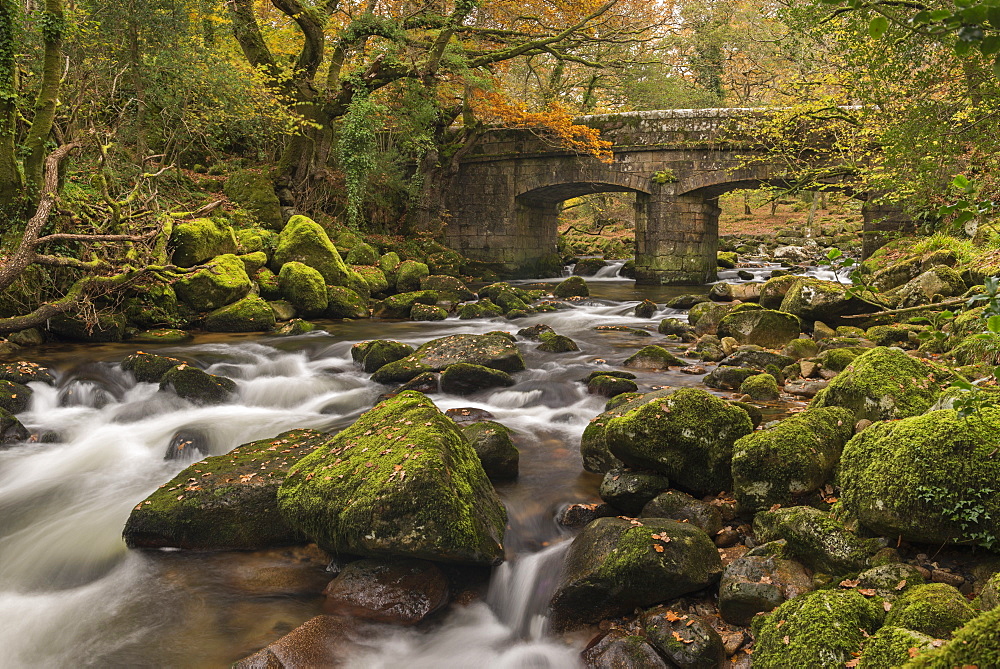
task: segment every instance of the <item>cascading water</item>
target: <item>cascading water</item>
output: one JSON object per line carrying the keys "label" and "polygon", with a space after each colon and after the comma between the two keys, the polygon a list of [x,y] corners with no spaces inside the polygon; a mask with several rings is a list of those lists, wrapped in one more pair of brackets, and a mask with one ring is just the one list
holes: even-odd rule
{"label": "cascading water", "polygon": [[[219,454],[243,443],[303,426],[333,432],[351,423],[385,391],[352,363],[349,348],[356,341],[387,336],[414,344],[450,334],[518,329],[543,322],[578,341],[580,352],[555,355],[537,351],[531,341],[520,344],[529,370],[517,374],[517,386],[466,397],[434,395],[439,408],[479,407],[516,432],[522,471],[518,481],[496,486],[509,511],[511,527],[505,540],[510,562],[496,571],[487,601],[453,609],[428,630],[387,629],[360,645],[350,667],[429,667],[567,668],[577,666],[579,649],[544,634],[544,612],[567,544],[553,518],[561,504],[594,501],[597,478],[583,473],[578,448],[580,434],[605,403],[577,382],[604,362],[613,366],[650,341],[624,332],[593,330],[598,325],[625,325],[655,331],[656,320],[637,320],[632,313],[638,297],[661,301],[690,289],[651,288],[640,296],[630,281],[598,282],[597,297],[571,304],[569,309],[518,320],[446,321],[439,323],[336,323],[323,332],[288,339],[204,336],[192,346],[144,349],[178,357],[238,381],[238,395],[226,405],[196,406],[145,383],[137,383],[116,364],[136,347],[116,344],[86,349],[87,356],[102,358],[78,365],[79,349],[42,351],[34,358],[61,373],[57,388],[34,382],[31,407],[19,417],[41,440],[0,451],[0,644],[4,667],[224,666],[247,655],[321,612],[319,592],[331,576],[323,574],[323,565],[296,548],[247,554],[182,551],[127,551],[120,536],[131,508],[192,460],[163,458],[173,440],[188,440],[204,454]],[[682,375],[639,372],[639,384],[695,385],[699,379]],[[663,309],[655,318],[679,315]]]}

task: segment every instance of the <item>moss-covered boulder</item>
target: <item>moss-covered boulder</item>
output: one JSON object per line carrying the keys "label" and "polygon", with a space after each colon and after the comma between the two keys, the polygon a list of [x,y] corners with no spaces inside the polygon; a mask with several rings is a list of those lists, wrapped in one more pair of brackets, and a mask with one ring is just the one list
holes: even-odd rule
{"label": "moss-covered boulder", "polygon": [[696,335],[716,335],[718,326],[722,320],[732,309],[734,305],[712,302],[704,302],[694,305],[690,310],[688,316],[688,321],[694,328]]}
{"label": "moss-covered boulder", "polygon": [[751,420],[745,411],[703,390],[686,388],[652,401],[608,422],[605,438],[612,454],[629,466],[661,472],[669,476],[675,488],[697,495],[705,495],[731,489],[732,479],[730,466],[734,441],[753,431]]}
{"label": "moss-covered boulder", "polygon": [[237,250],[237,242],[233,231],[228,225],[206,218],[175,223],[168,245],[173,249],[172,262],[179,267],[191,267],[223,254],[234,254]]}
{"label": "moss-covered boulder", "polygon": [[637,607],[646,607],[705,588],[715,582],[723,570],[716,546],[703,531],[686,523],[663,519],[631,520],[615,517],[594,520],[573,540],[566,557],[564,570],[552,602],[553,614],[558,621],[596,622],[606,617],[630,613]]}
{"label": "moss-covered boulder", "polygon": [[724,620],[734,625],[749,625],[756,614],[769,612],[784,603],[813,589],[812,579],[803,566],[796,561],[782,558],[777,555],[744,555],[727,565],[721,578],[719,590],[719,611]]}
{"label": "moss-covered boulder", "polygon": [[17,414],[26,410],[30,403],[30,398],[33,393],[32,389],[27,386],[9,381],[4,380],[0,380],[0,407],[12,414]]}
{"label": "moss-covered boulder", "polygon": [[278,239],[278,234],[272,230],[267,230],[260,228],[245,228],[234,231],[238,244],[238,249],[245,253],[264,252],[269,260],[270,258]]}
{"label": "moss-covered boulder", "polygon": [[654,392],[630,396],[633,394],[624,394],[609,401],[604,412],[593,418],[583,432],[580,447],[584,469],[591,472],[602,474],[612,468],[623,464],[610,451],[606,437],[607,424],[614,418],[620,417],[654,399],[667,396],[673,393],[676,389],[662,389]]}
{"label": "moss-covered boulder", "polygon": [[264,332],[272,330],[276,323],[275,314],[268,302],[256,295],[250,295],[238,301],[213,311],[205,316],[205,330],[220,332]]}
{"label": "moss-covered boulder", "polygon": [[763,309],[732,311],[723,317],[715,330],[719,337],[732,337],[742,344],[758,345],[766,348],[779,349],[800,335],[800,324],[797,318],[785,312]]}
{"label": "moss-covered boulder", "polygon": [[447,319],[448,313],[444,308],[436,305],[428,305],[419,303],[415,303],[411,309],[410,314],[410,319],[414,321],[427,322],[439,322]]}
{"label": "moss-covered boulder", "polygon": [[175,283],[175,292],[180,299],[197,311],[209,311],[237,301],[244,297],[250,292],[251,282],[246,273],[244,264],[235,254],[225,254],[213,258],[206,267],[195,272],[185,275]]}
{"label": "moss-covered boulder", "polygon": [[747,379],[761,374],[762,370],[758,369],[730,366],[719,366],[703,378],[703,381],[707,387],[725,390],[739,390]]}
{"label": "moss-covered boulder", "polygon": [[235,382],[228,378],[209,374],[198,368],[182,363],[166,371],[161,377],[159,384],[160,390],[172,390],[175,394],[198,404],[220,404],[228,401],[236,390],[237,386]]}
{"label": "moss-covered boulder", "polygon": [[314,323],[301,319],[294,318],[283,324],[273,331],[273,334],[279,336],[296,336],[306,334],[314,331],[318,329]]}
{"label": "moss-covered boulder", "polygon": [[601,499],[630,516],[638,516],[642,509],[655,497],[669,488],[669,480],[665,475],[653,472],[638,470],[634,470],[622,467],[615,467],[606,472],[600,486],[599,493]]}
{"label": "moss-covered boulder", "polygon": [[281,230],[284,224],[284,219],[279,201],[275,192],[273,181],[267,173],[262,170],[249,169],[234,173],[225,181],[224,192],[229,199],[238,204],[255,216],[265,228],[272,230]]}
{"label": "moss-covered boulder", "polygon": [[363,278],[367,285],[372,296],[379,296],[383,295],[389,290],[390,286],[388,279],[383,271],[379,267],[361,266],[351,266]]}
{"label": "moss-covered boulder", "polygon": [[370,315],[365,298],[350,288],[339,286],[326,286],[327,301],[325,315],[329,318],[346,318],[355,319],[366,318]]}
{"label": "moss-covered boulder", "polygon": [[414,305],[418,303],[428,305],[435,305],[439,297],[437,291],[413,291],[391,296],[376,303],[373,309],[373,316],[386,319],[404,319],[409,318]]}
{"label": "moss-covered boulder", "polygon": [[414,352],[413,346],[393,340],[371,340],[354,344],[351,349],[352,359],[361,364],[364,371],[370,373],[374,372],[386,364],[406,357]]}
{"label": "moss-covered boulder", "polygon": [[770,402],[776,401],[779,397],[779,389],[776,380],[771,374],[764,373],[749,377],[740,384],[739,391],[750,398],[752,400]]}
{"label": "moss-covered boulder", "polygon": [[581,276],[571,276],[558,284],[553,290],[553,295],[560,298],[579,297],[588,297],[590,292],[586,282]]}
{"label": "moss-covered boulder", "polygon": [[898,289],[899,307],[904,308],[927,304],[939,301],[943,298],[958,296],[965,292],[967,286],[959,273],[949,267],[939,266],[922,273]]}
{"label": "moss-covered boulder", "polygon": [[326,284],[323,277],[318,270],[299,262],[294,261],[286,263],[282,266],[278,275],[279,279],[279,287],[282,294],[295,308],[298,314],[307,318],[321,315],[327,309],[328,301]]}
{"label": "moss-covered boulder", "polygon": [[0,446],[13,444],[25,441],[29,439],[30,433],[16,417],[8,410],[0,408]]}
{"label": "moss-covered boulder", "polygon": [[815,357],[819,352],[818,344],[814,340],[806,338],[796,338],[787,343],[781,353],[797,360]]}
{"label": "moss-covered boulder", "polygon": [[781,303],[780,310],[802,318],[807,321],[822,321],[826,323],[834,323],[840,316],[878,311],[879,307],[864,301],[848,292],[846,287],[840,283],[813,278],[801,278],[790,286]]}
{"label": "moss-covered boulder", "polygon": [[130,297],[124,302],[124,313],[129,324],[142,329],[150,329],[163,327],[180,328],[188,326],[195,317],[195,313],[190,307],[179,302],[175,289],[172,285],[158,282],[152,282],[132,286],[129,291]]}
{"label": "moss-covered boulder", "polygon": [[976,617],[976,612],[965,597],[954,587],[943,583],[928,583],[910,588],[894,602],[885,619],[885,625],[905,628],[936,638],[948,638],[956,630]]}
{"label": "moss-covered boulder", "polygon": [[942,410],[897,421],[876,423],[854,437],[844,448],[838,481],[842,488],[841,501],[866,527],[885,535],[911,541],[940,544],[950,542],[994,545],[1000,531],[1000,491],[996,483],[1000,478],[1000,459],[995,457],[1000,444],[1000,408],[984,408],[977,418],[961,419],[954,410]]}
{"label": "moss-covered boulder", "polygon": [[120,365],[122,370],[131,372],[137,382],[159,383],[165,373],[173,368],[184,363],[184,361],[171,357],[152,354],[140,351],[128,356],[121,361]]}
{"label": "moss-covered boulder", "polygon": [[996,634],[1000,626],[1000,607],[980,615],[956,631],[951,641],[941,647],[920,654],[913,660],[904,665],[906,669],[951,669],[955,667],[1000,667],[1000,635]]}
{"label": "moss-covered boulder", "polygon": [[458,363],[465,363],[482,366],[508,373],[523,371],[525,367],[523,359],[511,336],[504,333],[489,333],[482,335],[460,334],[432,340],[422,345],[412,354],[400,360],[387,364],[375,373],[371,379],[379,383],[400,383],[408,381],[421,373],[430,371],[438,372]]}
{"label": "moss-covered boulder", "polygon": [[260,296],[268,300],[275,300],[280,299],[281,293],[278,275],[273,272],[268,268],[264,267],[259,270],[254,274],[253,279],[257,285]]}
{"label": "moss-covered boulder", "polygon": [[759,304],[766,309],[780,310],[783,299],[793,285],[799,281],[801,277],[793,275],[786,275],[772,278],[765,282],[762,288],[759,300]]}
{"label": "moss-covered boulder", "polygon": [[641,349],[624,361],[623,366],[627,368],[646,370],[661,370],[666,369],[672,366],[683,366],[688,364],[663,347],[655,345],[650,345]]}
{"label": "moss-covered boulder", "polygon": [[826,669],[843,666],[860,652],[865,639],[877,629],[881,622],[882,609],[854,590],[822,590],[797,597],[784,603],[768,615],[754,618],[752,626],[756,641],[753,657],[754,669]]}
{"label": "moss-covered boulder", "polygon": [[515,384],[513,377],[509,374],[503,371],[476,364],[458,363],[449,366],[442,371],[440,378],[440,387],[442,392],[459,395],[468,395],[482,390],[499,387],[509,387]]}
{"label": "moss-covered boulder", "polygon": [[263,251],[241,254],[237,256],[243,263],[248,276],[252,276],[267,264],[269,258]]}
{"label": "moss-covered boulder", "polygon": [[350,249],[345,260],[349,265],[368,266],[377,266],[380,256],[377,249],[369,244],[362,242]]}
{"label": "moss-covered boulder", "polygon": [[621,378],[605,374],[600,374],[588,380],[587,385],[588,393],[602,396],[610,398],[615,397],[624,393],[635,393],[639,388],[633,380],[626,378]]}
{"label": "moss-covered boulder", "polygon": [[813,407],[840,406],[850,409],[858,419],[877,421],[905,418],[923,413],[930,408],[953,378],[950,372],[935,364],[909,356],[904,352],[896,348],[876,347],[859,356],[810,402]]}
{"label": "moss-covered boulder", "polygon": [[396,287],[399,292],[409,292],[421,290],[421,280],[430,275],[428,266],[424,263],[411,260],[405,260],[400,264],[396,270]]}
{"label": "moss-covered boulder", "polygon": [[839,407],[813,408],[788,417],[769,429],[752,433],[739,439],[734,446],[732,464],[735,497],[743,510],[754,512],[768,508],[775,504],[788,505],[805,495],[817,490],[830,479],[846,442],[853,436],[854,416],[849,410]]}
{"label": "moss-covered boulder", "polygon": [[686,614],[678,614],[665,607],[661,606],[645,612],[641,619],[644,630],[648,639],[674,666],[689,669],[715,669],[723,665],[725,658],[725,648],[722,638],[708,618]]}
{"label": "moss-covered boulder", "polygon": [[580,350],[578,345],[571,338],[551,332],[543,332],[538,336],[541,342],[536,349],[544,352],[555,353],[575,352]]}
{"label": "moss-covered boulder", "polygon": [[866,641],[857,665],[857,669],[884,669],[892,667],[902,667],[918,653],[934,647],[934,639],[924,634],[908,629],[886,625]]}
{"label": "moss-covered boulder", "polygon": [[759,542],[768,542],[781,539],[787,542],[787,552],[810,568],[823,573],[837,575],[857,572],[869,566],[871,558],[882,546],[874,539],[863,539],[846,529],[843,524],[830,514],[811,507],[798,506],[759,512],[754,518],[753,528]]}
{"label": "moss-covered boulder", "polygon": [[271,438],[244,444],[223,455],[209,457],[186,468],[133,508],[122,535],[130,548],[157,548],[170,547],[205,550],[251,550],[304,541],[305,537],[290,527],[278,510],[277,491],[290,467],[330,438],[328,434],[307,430],[293,430]]}
{"label": "moss-covered boulder", "polygon": [[346,264],[322,227],[318,224],[305,216],[298,215],[292,217],[281,231],[271,264],[271,270],[279,271],[282,265],[289,262],[300,262],[319,271],[327,285],[344,286],[367,298],[369,294],[368,284],[361,275]]}
{"label": "moss-covered boulder", "polygon": [[26,384],[35,381],[49,385],[55,385],[55,378],[51,370],[36,363],[22,360],[8,363],[0,363],[0,380],[10,381],[15,383]]}
{"label": "moss-covered boulder", "polygon": [[738,261],[738,256],[736,252],[718,251],[717,254],[717,266],[726,269],[734,269]]}
{"label": "moss-covered boulder", "polygon": [[482,318],[493,318],[505,315],[503,309],[488,299],[484,299],[474,303],[464,305],[458,310],[460,320],[468,320]]}
{"label": "moss-covered boulder", "polygon": [[79,317],[64,313],[52,317],[47,321],[48,330],[62,338],[78,341],[99,342],[115,342],[122,341],[127,323],[124,314],[107,311],[100,311],[93,320]]}
{"label": "moss-covered boulder", "polygon": [[278,491],[279,508],[292,526],[329,551],[356,555],[416,557],[435,561],[494,565],[503,559],[502,543],[507,514],[486,475],[474,450],[457,426],[421,394],[407,390],[367,411],[351,426],[293,466]]}
{"label": "moss-covered boulder", "polygon": [[519,452],[513,442],[511,430],[501,424],[494,421],[480,421],[462,428],[463,433],[470,443],[478,456],[485,472],[491,481],[501,481],[517,478],[519,471]]}
{"label": "moss-covered boulder", "polygon": [[686,522],[702,529],[710,536],[714,537],[722,528],[722,518],[719,509],[713,505],[676,490],[668,490],[657,495],[645,504],[642,508],[639,515],[643,517],[665,518],[682,522]]}
{"label": "moss-covered boulder", "polygon": [[191,333],[183,330],[171,328],[156,328],[142,331],[129,338],[129,343],[177,344],[190,342],[194,338]]}
{"label": "moss-covered boulder", "polygon": [[420,282],[420,290],[432,290],[445,295],[449,296],[456,301],[462,302],[475,299],[476,295],[460,280],[452,276],[444,275],[429,275],[422,278]]}

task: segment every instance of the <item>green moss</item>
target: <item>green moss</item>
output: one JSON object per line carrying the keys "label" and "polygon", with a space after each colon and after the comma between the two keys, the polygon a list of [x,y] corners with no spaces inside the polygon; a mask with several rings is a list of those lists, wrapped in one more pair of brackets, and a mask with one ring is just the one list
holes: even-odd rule
{"label": "green moss", "polygon": [[975,418],[959,419],[954,410],[942,410],[893,422],[877,423],[852,438],[844,448],[838,480],[842,488],[841,501],[865,526],[885,535],[911,541],[939,544],[958,541],[998,547],[995,520],[1000,517],[1000,461],[994,456],[1000,445],[1000,408],[986,408]]}
{"label": "green moss", "polygon": [[8,363],[0,363],[0,380],[9,381],[20,384],[25,384],[35,381],[51,385],[55,385],[55,379],[50,370],[36,363],[22,360]]}
{"label": "green moss", "polygon": [[553,295],[560,298],[579,297],[585,297],[589,296],[590,292],[586,282],[582,277],[576,276],[571,276],[557,285],[553,290]]}
{"label": "green moss", "polygon": [[607,403],[604,412],[592,419],[583,432],[580,449],[583,460],[584,469],[591,472],[602,474],[613,467],[624,465],[611,454],[606,439],[606,428],[611,419],[622,416],[652,400],[672,394],[676,390],[671,388],[643,394],[628,394],[615,398]]}
{"label": "green moss", "polygon": [[738,255],[734,252],[729,252],[719,251],[717,254],[717,266],[722,268],[729,269],[735,268],[738,260]]}
{"label": "green moss", "polygon": [[882,346],[910,345],[912,336],[927,329],[926,326],[912,325],[907,325],[882,325],[869,328],[863,335],[877,345]]}
{"label": "green moss", "polygon": [[371,378],[378,383],[402,383],[412,379],[421,373],[431,371],[437,372],[459,363],[475,364],[510,373],[521,371],[525,369],[524,361],[517,347],[508,337],[507,333],[489,333],[482,335],[461,334],[432,340],[422,345],[410,356],[388,364],[377,371]]}
{"label": "green moss", "polygon": [[783,300],[788,291],[801,277],[793,275],[785,275],[771,278],[762,286],[759,302],[762,307],[766,309],[780,309]]}
{"label": "green moss", "polygon": [[275,300],[280,299],[281,295],[279,280],[277,275],[269,269],[265,267],[257,271],[253,277],[258,286],[260,296],[268,300]]}
{"label": "green moss", "polygon": [[409,318],[414,304],[419,303],[427,305],[435,305],[439,297],[437,291],[413,291],[391,296],[376,303],[373,310],[373,317],[389,319],[402,319]]}
{"label": "green moss", "polygon": [[253,276],[257,271],[264,267],[267,264],[268,260],[266,253],[259,252],[248,253],[236,256],[244,263],[245,270],[249,276]]}
{"label": "green moss", "polygon": [[634,393],[638,390],[638,386],[632,380],[625,378],[619,378],[607,375],[597,375],[589,380],[587,384],[589,393],[611,398],[622,395],[624,393]]}
{"label": "green moss", "polygon": [[514,445],[511,430],[501,424],[494,421],[481,421],[462,428],[464,434],[476,452],[488,477],[494,481],[517,478],[519,465],[519,451]]}
{"label": "green moss", "polygon": [[418,321],[444,321],[447,317],[447,311],[441,307],[434,305],[428,305],[415,303],[411,309],[410,316],[411,320]]}
{"label": "green moss", "polygon": [[379,260],[379,255],[376,248],[366,243],[362,242],[354,246],[347,255],[346,262],[350,265],[373,266],[377,265]]}
{"label": "green moss", "polygon": [[1000,607],[980,615],[957,631],[951,641],[940,648],[928,651],[904,665],[905,669],[948,669],[973,666],[982,668],[993,667],[1000,667],[1000,635],[996,634],[1000,626]]}
{"label": "green moss", "polygon": [[464,320],[483,318],[493,318],[505,315],[503,309],[488,299],[484,299],[475,303],[463,305],[459,310],[459,319]]}
{"label": "green moss", "polygon": [[857,357],[852,363],[811,401],[813,407],[842,406],[853,411],[857,419],[867,419],[875,421],[903,418],[920,414],[927,410],[953,378],[949,371],[935,364],[908,356],[903,351],[891,348],[877,347]]}
{"label": "green moss", "polygon": [[365,298],[349,288],[338,286],[326,286],[328,301],[325,315],[330,318],[348,318],[353,319],[368,318],[370,315]]}
{"label": "green moss", "polygon": [[272,330],[276,323],[275,314],[268,302],[256,295],[250,295],[238,301],[213,311],[205,316],[205,329],[209,331],[222,332],[264,332]]}
{"label": "green moss", "polygon": [[876,540],[860,538],[846,529],[842,523],[830,514],[805,506],[797,506],[756,513],[753,525],[758,542],[768,542],[783,538],[787,543],[787,551],[812,569],[828,574],[838,575],[857,572],[869,566],[871,558],[881,547]]}
{"label": "green moss", "polygon": [[383,255],[382,255],[378,262],[379,268],[385,273],[387,277],[391,277],[391,284],[395,286],[396,271],[401,262],[399,255],[396,253],[391,251]]}
{"label": "green moss", "polygon": [[168,370],[161,376],[159,384],[160,390],[173,390],[178,396],[200,404],[220,404],[228,401],[237,388],[236,383],[228,378],[209,374],[195,367],[183,363]]}
{"label": "green moss", "polygon": [[813,278],[801,278],[791,285],[781,303],[780,310],[802,318],[809,322],[815,321],[832,322],[841,316],[854,313],[859,313],[872,310],[857,297],[849,295],[845,287],[839,283]]}
{"label": "green moss", "polygon": [[442,275],[430,275],[421,279],[421,288],[425,290],[432,290],[448,294],[454,297],[455,301],[465,301],[474,299],[476,296],[462,281],[452,276]]}
{"label": "green moss", "polygon": [[243,228],[235,231],[235,235],[238,242],[239,249],[246,253],[264,252],[269,259],[272,255],[278,239],[278,234],[271,230],[266,230],[259,228]]}
{"label": "green moss", "polygon": [[902,666],[911,659],[910,649],[925,650],[932,648],[934,639],[924,634],[908,629],[887,625],[882,628],[866,642],[857,667],[861,669],[888,669]]}
{"label": "green moss", "polygon": [[837,348],[824,351],[818,356],[817,361],[826,369],[838,372],[845,370],[861,353],[865,352],[865,349],[853,347],[847,348]]}
{"label": "green moss", "polygon": [[64,313],[50,318],[47,323],[48,330],[65,338],[80,341],[103,342],[117,342],[123,339],[126,326],[126,319],[123,313],[105,311],[98,311],[95,322]]}
{"label": "green moss", "polygon": [[712,494],[732,487],[730,466],[734,441],[753,431],[751,420],[746,412],[702,390],[685,388],[664,397],[656,399],[608,422],[605,438],[612,454],[630,466],[649,469],[667,474],[678,489],[698,495]]}
{"label": "green moss", "polygon": [[284,264],[281,268],[279,274],[279,287],[283,296],[293,305],[298,313],[306,318],[320,315],[327,310],[328,302],[327,289],[323,277],[319,271],[302,263],[293,261]]}
{"label": "green moss", "polygon": [[751,399],[759,401],[776,401],[779,397],[779,388],[774,376],[768,373],[751,376],[744,380],[740,385],[739,392],[748,395]]}
{"label": "green moss", "polygon": [[551,332],[542,332],[539,336],[541,343],[536,349],[545,352],[554,353],[575,352],[580,350],[578,345],[571,338]]}
{"label": "green moss", "polygon": [[159,383],[166,372],[184,362],[176,358],[146,353],[139,351],[134,354],[130,355],[123,359],[120,365],[123,371],[131,371],[137,382]]}
{"label": "green moss", "polygon": [[785,419],[770,429],[753,433],[739,439],[734,446],[732,465],[735,496],[741,507],[749,512],[768,508],[775,504],[788,505],[798,498],[819,489],[831,477],[844,445],[853,435],[853,415],[839,406],[808,410]]}
{"label": "green moss", "polygon": [[33,392],[32,389],[24,385],[4,380],[0,380],[0,407],[12,414],[17,414],[25,411],[30,403],[30,399]]}
{"label": "green moss", "polygon": [[426,264],[412,260],[405,260],[399,266],[396,271],[396,289],[402,292],[418,291],[421,290],[421,280],[430,274],[429,269]]}
{"label": "green moss", "polygon": [[1000,571],[991,577],[983,587],[978,597],[973,601],[973,606],[981,610],[991,610],[1000,606]]}
{"label": "green moss", "polygon": [[184,276],[175,283],[175,289],[178,297],[197,311],[209,311],[237,301],[246,296],[251,288],[251,282],[246,273],[244,263],[234,254],[225,254],[213,258],[205,268]]}
{"label": "green moss", "polygon": [[867,635],[875,631],[881,621],[880,608],[854,590],[838,591],[825,590],[806,594],[787,601],[768,615],[755,617],[752,626],[756,639],[752,665],[756,669],[827,669],[844,666],[862,646]]}
{"label": "green moss", "polygon": [[800,335],[800,324],[798,319],[788,313],[764,309],[740,311],[732,310],[720,320],[716,329],[719,337],[733,337],[741,344],[751,344],[773,349],[779,349]]}
{"label": "green moss", "polygon": [[941,583],[930,583],[910,588],[894,603],[885,620],[886,625],[910,629],[937,638],[947,638],[952,632],[971,620],[976,616],[976,612],[962,594],[954,587]]}
{"label": "green moss", "polygon": [[413,347],[398,341],[390,340],[372,340],[353,344],[351,351],[353,360],[361,364],[364,371],[370,373],[374,372],[386,364],[405,358],[414,352]]}
{"label": "green moss", "polygon": [[360,274],[347,266],[322,227],[307,217],[299,215],[291,218],[281,232],[272,262],[272,269],[277,270],[287,262],[300,262],[319,271],[328,285],[347,287],[367,298],[369,294],[368,285]]}
{"label": "green moss", "polygon": [[180,304],[173,286],[163,283],[156,282],[146,285],[134,286],[132,290],[133,296],[128,299],[125,304],[125,315],[129,323],[143,329],[164,326],[179,328],[187,326],[193,318],[194,312],[189,308]]}
{"label": "green moss", "polygon": [[193,335],[183,330],[168,328],[159,328],[142,331],[129,338],[129,342],[134,343],[149,343],[172,344],[186,343],[193,339]]}
{"label": "green moss", "polygon": [[280,204],[274,190],[274,184],[268,175],[261,170],[244,170],[234,174],[227,179],[224,188],[225,194],[232,200],[253,214],[265,228],[273,230],[280,230],[285,222],[282,214]]}
{"label": "green moss", "polygon": [[683,366],[688,364],[661,346],[651,345],[641,349],[624,361],[623,366],[628,368],[632,368],[646,370],[661,370],[673,366]]}
{"label": "green moss", "polygon": [[502,541],[507,515],[487,478],[475,453],[458,428],[423,395],[409,390],[383,402],[292,468],[278,492],[279,505],[289,523],[328,550],[358,555],[399,555],[449,562],[495,564],[503,559]]}
{"label": "green moss", "polygon": [[353,266],[352,268],[360,274],[367,284],[372,295],[378,295],[386,293],[389,289],[389,282],[384,272],[377,267],[361,266]]}
{"label": "green moss", "polygon": [[277,490],[291,466],[329,439],[329,435],[309,430],[292,430],[272,438],[241,445],[226,454],[209,457],[186,468],[134,508],[125,526],[123,536],[128,546],[147,548],[172,547],[207,550],[250,550],[303,541],[304,537],[289,526],[278,512]]}
{"label": "green moss", "polygon": [[181,267],[191,267],[220,255],[236,253],[237,249],[236,237],[228,225],[206,218],[176,223],[173,228],[169,243],[173,250],[172,262]]}

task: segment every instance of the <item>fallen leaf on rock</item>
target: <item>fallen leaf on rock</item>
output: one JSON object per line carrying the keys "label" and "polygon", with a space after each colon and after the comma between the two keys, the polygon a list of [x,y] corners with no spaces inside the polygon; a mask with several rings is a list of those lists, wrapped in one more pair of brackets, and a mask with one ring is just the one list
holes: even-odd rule
{"label": "fallen leaf on rock", "polygon": [[853,588],[858,586],[860,581],[856,580],[845,579],[839,583],[840,587],[849,588]]}

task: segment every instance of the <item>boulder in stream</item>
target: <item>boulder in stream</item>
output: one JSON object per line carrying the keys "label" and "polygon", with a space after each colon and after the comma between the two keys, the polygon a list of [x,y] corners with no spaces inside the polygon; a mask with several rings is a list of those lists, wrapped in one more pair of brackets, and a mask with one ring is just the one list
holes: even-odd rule
{"label": "boulder in stream", "polygon": [[798,337],[801,329],[799,320],[789,313],[765,309],[754,309],[752,310],[734,310],[721,319],[716,329],[719,337],[732,337],[742,344],[757,345],[772,349],[780,349],[791,340]]}
{"label": "boulder in stream", "polygon": [[553,295],[560,298],[579,297],[588,297],[590,293],[585,280],[579,276],[571,276],[557,285],[553,290]]}
{"label": "boulder in stream", "polygon": [[351,349],[352,360],[360,364],[365,372],[372,373],[389,363],[404,358],[413,353],[415,349],[411,346],[398,341],[378,339],[360,342],[353,345]]}
{"label": "boulder in stream", "polygon": [[297,215],[290,218],[280,233],[270,268],[277,273],[286,262],[300,262],[319,271],[327,285],[342,286],[355,291],[365,298],[369,296],[370,291],[364,278],[346,264],[322,227],[314,221],[302,215]]}
{"label": "boulder in stream", "polygon": [[448,366],[440,375],[440,387],[442,392],[459,395],[468,395],[482,390],[499,387],[509,387],[515,385],[515,380],[511,375],[505,372],[480,365],[465,363],[459,363]]}
{"label": "boulder in stream", "polygon": [[624,361],[623,366],[628,368],[644,370],[661,370],[669,367],[683,366],[688,364],[663,347],[655,345],[650,345],[641,349]]}
{"label": "boulder in stream", "polygon": [[808,506],[782,507],[772,511],[761,511],[755,515],[753,528],[759,542],[769,542],[781,539],[787,541],[787,553],[815,571],[836,575],[859,572],[869,566],[870,560],[883,545],[877,540],[861,538],[846,528],[840,521],[830,514]]}
{"label": "boulder in stream", "polygon": [[432,562],[412,559],[385,560],[379,559],[363,559],[348,564],[324,590],[325,599],[323,607],[326,613],[404,626],[415,625],[445,606],[449,599],[448,581],[441,569]]}
{"label": "boulder in stream", "polygon": [[32,389],[27,386],[9,381],[0,380],[0,409],[3,409],[12,414],[17,414],[26,410],[30,403],[30,399],[33,393]]}
{"label": "boulder in stream", "polygon": [[131,372],[137,382],[159,383],[165,373],[177,366],[185,363],[181,360],[176,358],[137,351],[136,353],[128,356],[121,361],[120,365],[123,371]]}
{"label": "boulder in stream", "polygon": [[252,284],[246,272],[244,263],[235,254],[224,254],[214,258],[203,268],[181,277],[175,284],[177,297],[197,311],[209,311],[237,301],[246,296],[250,291]]}
{"label": "boulder in stream", "polygon": [[319,271],[300,262],[293,261],[283,264],[278,275],[280,292],[294,307],[297,313],[307,318],[319,316],[327,309],[328,301],[327,290],[324,278]]}
{"label": "boulder in stream", "polygon": [[25,361],[17,361],[8,363],[0,363],[0,380],[4,380],[20,384],[25,384],[36,381],[50,385],[55,385],[55,377],[50,370],[36,363]]}
{"label": "boulder in stream", "polygon": [[256,295],[249,295],[238,301],[215,310],[205,316],[205,330],[220,332],[259,332],[272,330],[276,324],[274,312],[268,302]]}
{"label": "boulder in stream", "polygon": [[483,335],[465,334],[454,335],[429,341],[421,346],[411,355],[383,366],[371,377],[376,382],[389,384],[409,381],[421,373],[431,371],[435,372],[442,371],[453,364],[464,363],[479,365],[509,373],[525,370],[525,364],[511,334],[491,332]]}
{"label": "boulder in stream", "polygon": [[491,481],[509,480],[517,478],[519,471],[519,452],[513,442],[511,430],[499,423],[489,420],[482,420],[462,427],[463,432],[478,456],[484,470]]}
{"label": "boulder in stream", "polygon": [[320,615],[309,620],[264,648],[232,665],[232,669],[277,669],[332,668],[342,666],[344,658],[355,647],[350,637],[357,627],[357,623],[350,618],[340,616]]}
{"label": "boulder in stream", "polygon": [[209,374],[198,368],[183,363],[170,369],[162,375],[159,385],[161,391],[171,390],[180,397],[187,399],[198,404],[220,404],[226,402],[236,390],[237,386],[235,382],[228,378]]}
{"label": "boulder in stream", "polygon": [[0,446],[13,444],[25,441],[30,438],[30,433],[14,415],[5,409],[0,408]]}

